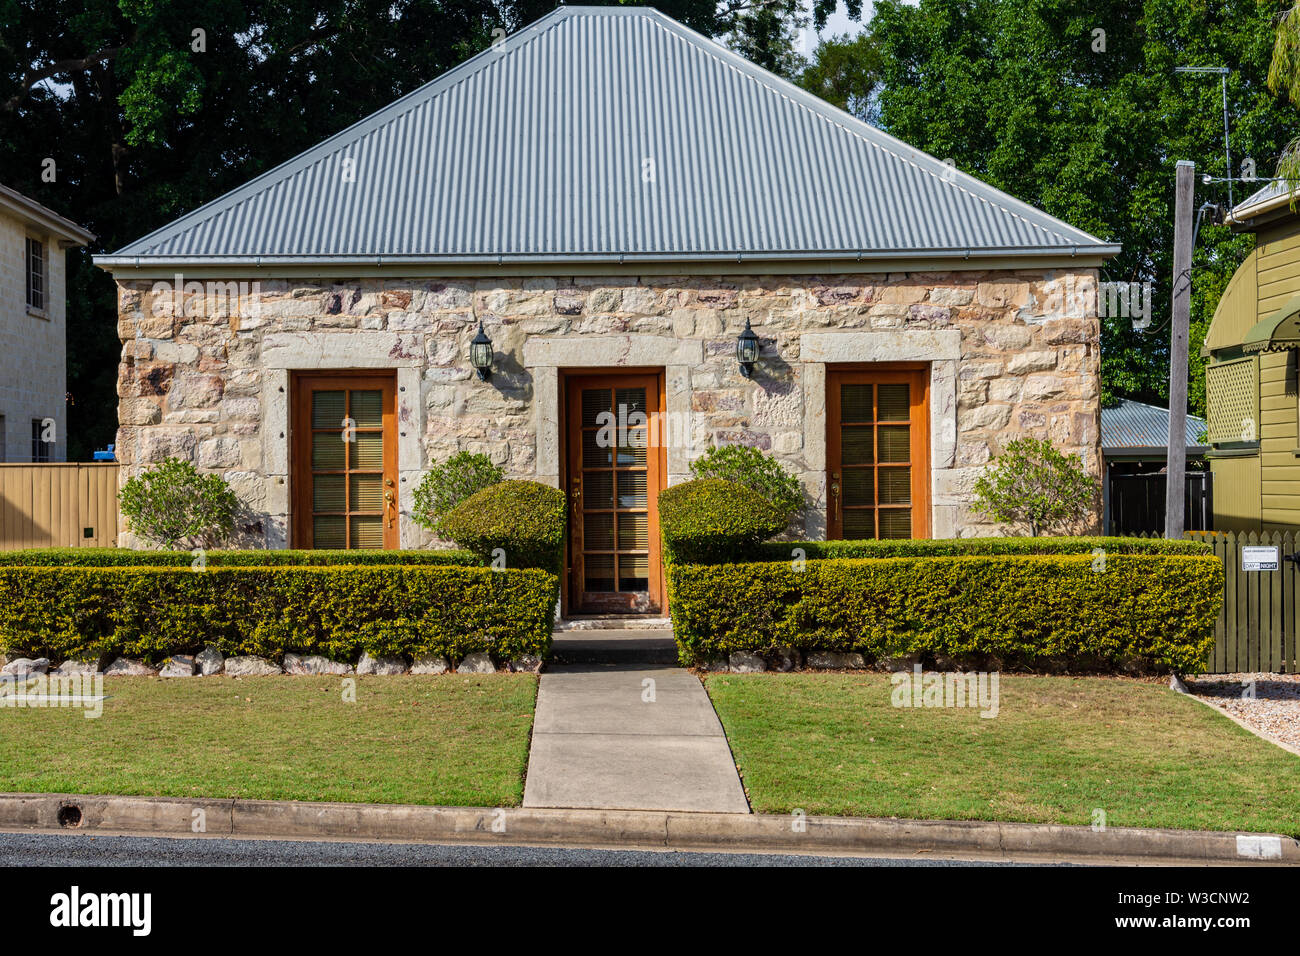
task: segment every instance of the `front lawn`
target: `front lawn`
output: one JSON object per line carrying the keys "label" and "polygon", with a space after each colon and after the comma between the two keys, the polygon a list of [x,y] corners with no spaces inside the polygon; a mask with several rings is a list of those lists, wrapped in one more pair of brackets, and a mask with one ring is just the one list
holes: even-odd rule
{"label": "front lawn", "polygon": [[974,819],[1090,825],[1096,808],[1105,811],[1107,826],[1263,831],[1300,835],[1300,758],[1257,738],[1197,702],[1157,684],[1125,679],[1001,675],[999,715],[982,719],[977,709],[893,708],[889,674],[861,674],[707,675],[705,680],[756,812],[875,816],[926,819]]}
{"label": "front lawn", "polygon": [[0,791],[52,792],[514,807],[521,802],[537,684],[533,674],[461,675],[356,677],[355,703],[345,702],[340,677],[197,678],[185,679],[111,678],[103,682],[108,699],[101,717],[89,720],[78,709],[0,709]]}

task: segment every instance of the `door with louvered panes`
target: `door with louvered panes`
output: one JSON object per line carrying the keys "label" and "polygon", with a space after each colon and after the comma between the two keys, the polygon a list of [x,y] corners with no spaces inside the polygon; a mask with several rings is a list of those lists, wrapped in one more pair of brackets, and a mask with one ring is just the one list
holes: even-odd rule
{"label": "door with louvered panes", "polygon": [[568,610],[577,613],[656,613],[664,610],[656,498],[663,486],[664,450],[659,428],[662,392],[660,376],[652,373],[609,376],[575,376],[566,378],[566,472],[564,479],[569,506]]}
{"label": "door with louvered panes", "polygon": [[377,549],[399,547],[396,459],[396,429],[395,382],[392,375],[348,375],[302,375],[295,379],[294,438],[293,538],[295,547],[317,549]]}
{"label": "door with louvered panes", "polygon": [[923,367],[893,367],[833,370],[827,375],[827,519],[829,539],[901,539],[929,537],[929,486],[928,373]]}

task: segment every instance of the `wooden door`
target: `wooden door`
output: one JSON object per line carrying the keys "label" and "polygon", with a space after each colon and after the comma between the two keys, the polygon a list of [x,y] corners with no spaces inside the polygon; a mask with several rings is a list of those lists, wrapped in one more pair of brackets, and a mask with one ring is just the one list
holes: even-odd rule
{"label": "wooden door", "polygon": [[664,609],[656,496],[665,484],[664,450],[653,425],[662,410],[662,378],[656,373],[566,377],[566,474],[564,479],[569,499],[568,593],[570,610],[577,613],[656,613]]}
{"label": "wooden door", "polygon": [[901,538],[923,538],[929,535],[929,484],[928,373],[924,367],[884,366],[828,371],[827,382],[828,537],[832,539]]}
{"label": "wooden door", "polygon": [[293,506],[292,535],[295,547],[323,549],[399,548],[395,381],[393,374],[305,374],[294,378]]}

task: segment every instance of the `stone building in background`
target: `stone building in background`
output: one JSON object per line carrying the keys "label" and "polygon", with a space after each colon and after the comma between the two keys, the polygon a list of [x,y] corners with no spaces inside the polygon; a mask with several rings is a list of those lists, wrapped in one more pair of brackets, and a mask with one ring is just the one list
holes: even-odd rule
{"label": "stone building in background", "polygon": [[[171,455],[224,474],[256,516],[249,532],[269,547],[417,547],[431,543],[409,518],[410,494],[425,468],[459,450],[482,451],[512,474],[564,487],[571,501],[567,610],[653,610],[663,603],[655,493],[689,476],[689,462],[713,444],[747,443],[770,451],[802,479],[807,495],[806,530],[811,537],[947,537],[991,532],[969,509],[973,480],[1012,437],[1046,437],[1099,473],[1099,324],[1096,317],[1097,268],[1118,250],[881,133],[648,8],[562,8],[431,83],[230,194],[97,262],[118,279],[121,352],[119,456],[125,476]],[[473,367],[470,344],[480,332],[491,340],[491,369]],[[753,366],[738,361],[737,342],[748,327],[761,343]]]}

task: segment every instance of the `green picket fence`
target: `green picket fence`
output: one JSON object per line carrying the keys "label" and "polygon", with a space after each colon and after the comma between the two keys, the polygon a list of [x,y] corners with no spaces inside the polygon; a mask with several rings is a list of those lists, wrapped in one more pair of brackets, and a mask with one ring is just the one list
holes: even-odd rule
{"label": "green picket fence", "polygon": [[[1225,572],[1224,606],[1216,625],[1216,641],[1208,666],[1210,673],[1253,672],[1296,672],[1300,663],[1297,658],[1297,634],[1300,629],[1300,565],[1285,558],[1300,549],[1300,534],[1289,532],[1208,532],[1189,533],[1187,537],[1206,541],[1223,563]],[[1247,548],[1274,548],[1277,556],[1276,570],[1247,570],[1243,565],[1243,557],[1257,558],[1262,555],[1243,551]]]}

